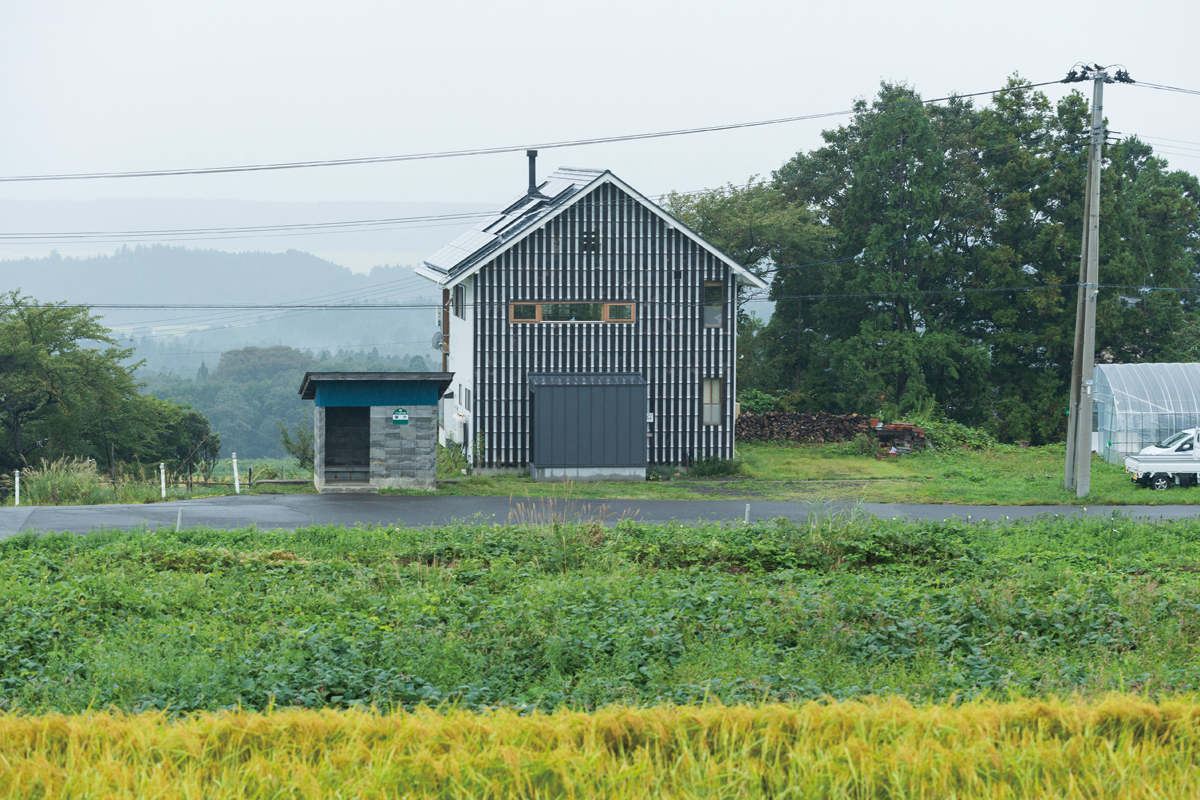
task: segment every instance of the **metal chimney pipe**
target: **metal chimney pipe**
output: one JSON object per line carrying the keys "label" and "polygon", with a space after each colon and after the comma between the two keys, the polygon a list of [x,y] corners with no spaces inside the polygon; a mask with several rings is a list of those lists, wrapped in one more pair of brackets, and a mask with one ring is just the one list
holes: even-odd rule
{"label": "metal chimney pipe", "polygon": [[537,150],[527,150],[527,155],[529,163],[529,182],[528,193],[532,195],[537,192],[536,165]]}

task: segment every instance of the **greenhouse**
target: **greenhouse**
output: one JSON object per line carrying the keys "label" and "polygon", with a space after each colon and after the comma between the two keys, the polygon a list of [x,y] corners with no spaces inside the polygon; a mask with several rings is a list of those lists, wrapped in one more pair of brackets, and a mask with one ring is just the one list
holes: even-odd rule
{"label": "greenhouse", "polygon": [[1148,363],[1144,364],[1096,365],[1094,376],[1093,413],[1094,447],[1109,463],[1120,464],[1125,456],[1139,452],[1144,447],[1161,442],[1179,431],[1200,426],[1200,363]]}

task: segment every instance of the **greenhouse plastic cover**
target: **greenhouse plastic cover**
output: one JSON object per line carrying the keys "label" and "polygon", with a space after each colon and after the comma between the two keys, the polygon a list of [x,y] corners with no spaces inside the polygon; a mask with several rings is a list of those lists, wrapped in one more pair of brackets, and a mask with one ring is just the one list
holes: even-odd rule
{"label": "greenhouse plastic cover", "polygon": [[1162,441],[1179,431],[1200,426],[1200,363],[1151,363],[1147,364],[1096,365],[1094,375],[1094,427],[1098,434],[1098,449],[1108,462],[1119,464],[1126,455],[1135,454],[1145,447]]}

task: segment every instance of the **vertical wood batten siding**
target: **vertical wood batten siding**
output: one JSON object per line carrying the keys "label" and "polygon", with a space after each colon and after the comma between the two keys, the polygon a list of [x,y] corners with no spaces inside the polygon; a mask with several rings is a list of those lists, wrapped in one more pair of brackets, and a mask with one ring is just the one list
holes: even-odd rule
{"label": "vertical wood batten siding", "polygon": [[[531,402],[526,378],[530,372],[633,372],[647,379],[647,410],[655,415],[647,445],[650,464],[681,464],[688,457],[733,456],[734,347],[736,332],[736,282],[726,265],[615,186],[604,183],[475,274],[475,353],[474,433],[483,436],[483,460],[486,466],[524,467],[529,461]],[[631,299],[636,304],[633,324],[600,323],[516,324],[509,322],[509,303],[514,300],[599,302]],[[704,378],[721,378],[724,423],[715,427],[701,424],[701,386]],[[726,295],[722,329],[703,327],[703,281],[721,281]],[[583,233],[594,230],[599,250],[583,251]]]}

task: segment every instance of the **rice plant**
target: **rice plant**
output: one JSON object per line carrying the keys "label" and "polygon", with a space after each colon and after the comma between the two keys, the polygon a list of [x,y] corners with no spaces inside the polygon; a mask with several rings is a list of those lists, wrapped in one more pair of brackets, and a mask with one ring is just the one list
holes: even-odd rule
{"label": "rice plant", "polygon": [[809,798],[1184,798],[1200,792],[1200,707],[1194,698],[1155,702],[1114,694],[1089,703],[1064,699],[915,707],[902,700],[789,705],[627,708],[521,715],[507,709],[484,714],[450,710],[384,714],[363,710],[204,713],[176,720],[163,713],[0,716],[0,793],[7,797],[137,798],[352,797],[508,798],[513,797],[643,798],[684,797]]}

